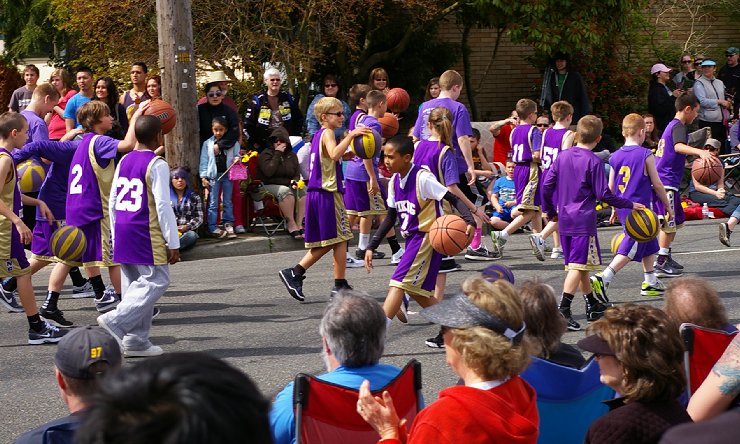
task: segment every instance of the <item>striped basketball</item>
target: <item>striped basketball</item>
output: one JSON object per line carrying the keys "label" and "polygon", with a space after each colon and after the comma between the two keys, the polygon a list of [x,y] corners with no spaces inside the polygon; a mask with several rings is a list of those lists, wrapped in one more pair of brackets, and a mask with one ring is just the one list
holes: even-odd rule
{"label": "striped basketball", "polygon": [[648,209],[644,209],[640,210],[634,210],[629,214],[624,222],[624,227],[627,234],[637,242],[647,242],[653,239],[657,236],[659,229],[658,219],[654,213]]}
{"label": "striped basketball", "polygon": [[624,238],[624,232],[621,232],[616,234],[612,237],[610,245],[611,253],[614,255],[618,254],[617,253],[618,248]]}
{"label": "striped basketball", "polygon": [[51,250],[56,257],[65,261],[76,261],[80,259],[86,248],[86,239],[84,233],[75,226],[68,225],[57,229],[52,235],[50,245]]}
{"label": "striped basketball", "polygon": [[381,137],[375,129],[371,129],[371,132],[355,137],[351,142],[351,147],[354,153],[359,157],[363,159],[370,159],[374,157],[376,153],[379,153],[381,149]]}
{"label": "striped basketball", "polygon": [[19,180],[19,186],[22,193],[38,192],[46,176],[46,169],[35,159],[29,159],[19,164],[16,169]]}

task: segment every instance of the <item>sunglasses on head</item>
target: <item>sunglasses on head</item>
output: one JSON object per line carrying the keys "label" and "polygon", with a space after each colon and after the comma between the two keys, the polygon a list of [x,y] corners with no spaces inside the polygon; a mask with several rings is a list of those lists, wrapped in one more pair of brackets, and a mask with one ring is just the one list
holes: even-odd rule
{"label": "sunglasses on head", "polygon": [[208,92],[207,95],[208,97],[213,98],[217,97],[221,97],[225,94],[221,91],[214,91],[212,92]]}

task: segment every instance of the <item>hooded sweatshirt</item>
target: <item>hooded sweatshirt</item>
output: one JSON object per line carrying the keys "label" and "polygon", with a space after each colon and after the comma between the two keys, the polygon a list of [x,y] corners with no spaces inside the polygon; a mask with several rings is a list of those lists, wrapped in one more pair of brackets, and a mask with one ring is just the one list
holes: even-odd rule
{"label": "hooded sweatshirt", "polygon": [[[517,375],[503,384],[488,390],[462,386],[456,386],[442,390],[439,395],[439,399],[420,412],[414,420],[409,435],[408,444],[429,443],[450,444],[455,443],[478,444],[504,443],[511,444],[536,443],[538,435],[539,421],[535,390]],[[383,443],[391,443],[395,440],[383,440]]]}

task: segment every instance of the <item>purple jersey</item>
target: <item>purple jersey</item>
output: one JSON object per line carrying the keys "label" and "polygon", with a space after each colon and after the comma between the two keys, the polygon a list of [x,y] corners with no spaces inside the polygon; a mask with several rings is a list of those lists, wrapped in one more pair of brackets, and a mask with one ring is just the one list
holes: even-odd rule
{"label": "purple jersey", "polygon": [[414,164],[418,165],[432,172],[437,180],[443,185],[448,186],[459,183],[459,175],[457,169],[456,160],[449,146],[445,145],[438,141],[422,140],[417,145],[414,152],[413,160]]}
{"label": "purple jersey", "polygon": [[[551,166],[547,179],[543,184],[544,209],[550,217],[558,216],[560,234],[567,236],[594,236],[597,232],[597,216],[595,208],[597,199],[617,208],[632,208],[632,202],[626,199],[614,195],[608,188],[603,163],[590,149],[575,147],[562,152]],[[553,201],[553,193],[557,194],[557,202]]]}
{"label": "purple jersey", "polygon": [[525,124],[521,124],[514,128],[510,136],[510,141],[512,148],[512,161],[518,164],[529,164],[533,159],[533,153],[539,151],[542,143],[542,135],[533,125]]}
{"label": "purple jersey", "polygon": [[[614,194],[619,197],[622,197],[631,201],[640,203],[650,208],[652,201],[652,185],[651,180],[647,173],[645,166],[646,159],[653,155],[650,150],[641,146],[624,146],[610,156],[609,163],[614,172]],[[631,211],[631,209],[619,209],[617,212],[621,222],[624,223],[625,218]]]}
{"label": "purple jersey", "polygon": [[541,167],[544,173],[548,170],[559,154],[563,149],[563,142],[566,135],[571,131],[567,128],[549,128],[544,131],[543,138],[541,156]]}
{"label": "purple jersey", "polygon": [[438,98],[427,101],[421,104],[413,132],[414,137],[421,140],[427,140],[432,136],[427,125],[431,111],[437,107],[443,107],[448,109],[452,115],[452,142],[458,169],[458,175],[466,173],[468,167],[458,142],[458,137],[465,136],[470,136],[473,134],[469,114],[465,105],[449,98]]}
{"label": "purple jersey", "polygon": [[[665,187],[669,187],[678,190],[682,179],[686,160],[686,155],[676,152],[675,147],[677,143],[687,144],[688,138],[685,125],[679,119],[673,119],[666,127],[662,134],[655,152],[658,175]],[[683,135],[683,140],[674,140],[674,131]]]}
{"label": "purple jersey", "polygon": [[26,143],[49,140],[48,127],[44,120],[35,113],[29,110],[25,110],[20,113],[26,118],[29,126],[28,133],[28,138]]}
{"label": "purple jersey", "polygon": [[133,151],[121,159],[118,168],[118,174],[114,184],[116,196],[115,203],[115,220],[114,233],[116,240],[113,246],[113,257],[115,262],[127,264],[156,265],[167,265],[167,248],[159,222],[152,190],[151,168],[157,160],[162,158],[151,151]]}
{"label": "purple jersey", "polygon": [[[13,271],[11,259],[16,259],[25,258],[24,246],[21,242],[19,232],[11,220],[7,216],[0,215],[0,259],[7,261],[8,273]],[[20,217],[22,216],[21,196],[18,184],[18,178],[16,172],[15,164],[10,153],[3,148],[0,148],[0,157],[6,156],[11,159],[12,165],[10,172],[11,177],[6,178],[0,199],[12,212]]]}
{"label": "purple jersey", "polygon": [[[325,149],[322,143],[322,138],[326,128],[321,127],[315,134],[312,140],[309,157],[309,176],[307,188],[308,191],[323,190],[333,192],[344,193],[343,175],[342,173],[341,162],[335,161],[330,158],[324,153]],[[331,137],[335,136],[332,131]]]}
{"label": "purple jersey", "polygon": [[393,198],[400,222],[400,232],[404,238],[408,238],[409,236],[418,232],[428,232],[433,222],[442,215],[441,208],[438,201],[431,199],[423,199],[418,190],[418,184],[419,176],[423,174],[429,174],[429,172],[417,165],[412,165],[412,167],[407,175],[404,186],[401,185],[401,178],[400,174],[394,174],[392,179],[393,193]]}
{"label": "purple jersey", "polygon": [[[364,163],[360,157],[355,156],[347,163],[344,178],[362,182],[368,182],[370,178]],[[350,124],[351,130],[356,128],[367,127],[377,131],[378,135],[383,133],[379,122],[375,117],[362,113],[359,111],[354,114]],[[376,179],[378,178],[378,165],[381,152],[379,149],[372,158]]]}
{"label": "purple jersey", "polygon": [[108,217],[108,203],[115,166],[112,161],[117,153],[117,148],[120,141],[106,136],[100,136],[93,133],[87,133],[83,137],[73,157],[69,172],[68,192],[66,205],[67,225],[79,226],[86,225]]}

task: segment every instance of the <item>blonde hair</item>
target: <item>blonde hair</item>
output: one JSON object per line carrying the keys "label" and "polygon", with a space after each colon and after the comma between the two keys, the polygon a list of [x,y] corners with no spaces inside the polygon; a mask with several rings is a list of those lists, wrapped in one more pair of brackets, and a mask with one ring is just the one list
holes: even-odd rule
{"label": "blonde hair", "polygon": [[59,68],[53,71],[49,78],[49,82],[50,84],[54,77],[59,77],[61,80],[63,85],[63,89],[65,93],[73,88],[73,81],[71,76],[67,70]]}
{"label": "blonde hair", "polygon": [[328,113],[332,109],[337,108],[342,109],[342,105],[340,101],[336,98],[332,97],[323,97],[315,104],[314,108],[314,112],[316,117],[319,122],[321,122],[321,115]]}
{"label": "blonde hair", "polygon": [[32,100],[34,101],[43,100],[48,95],[50,100],[60,100],[60,95],[56,88],[52,84],[48,83],[43,83],[38,85],[37,86],[32,95]]}
{"label": "blonde hair", "polygon": [[[524,371],[529,364],[531,348],[530,341],[526,336],[518,345],[502,335],[484,327],[450,328],[453,335],[450,346],[459,353],[464,364],[479,376],[488,380],[499,380],[515,376]],[[492,283],[480,277],[471,277],[464,282],[462,288],[466,296],[478,307],[495,315],[515,330],[523,326],[524,318],[522,302],[515,289],[509,282],[499,280]]]}
{"label": "blonde hair", "polygon": [[600,118],[592,115],[586,115],[579,120],[577,126],[577,133],[579,141],[584,144],[594,144],[598,141],[603,129],[603,124]]}
{"label": "blonde hair", "polygon": [[645,123],[644,118],[640,115],[636,113],[631,113],[625,116],[622,122],[622,135],[625,137],[630,137],[636,135],[640,130],[645,129]]}
{"label": "blonde hair", "polygon": [[110,110],[108,106],[105,102],[98,100],[93,100],[86,103],[77,110],[77,119],[78,121],[86,131],[93,131],[93,127],[100,122],[102,118],[110,115]]}
{"label": "blonde hair", "polygon": [[463,79],[461,75],[457,71],[453,70],[447,70],[440,76],[439,81],[440,89],[444,91],[449,91],[455,86],[463,86]]}
{"label": "blonde hair", "polygon": [[520,99],[517,103],[515,109],[517,114],[519,118],[523,120],[527,118],[531,114],[537,112],[537,104],[530,99]]}
{"label": "blonde hair", "polygon": [[439,138],[442,145],[452,146],[452,115],[448,108],[442,107],[436,107],[430,113],[428,122]]}
{"label": "blonde hair", "polygon": [[563,100],[553,103],[550,108],[551,114],[555,121],[561,121],[565,119],[570,115],[574,115],[574,107],[568,102]]}

